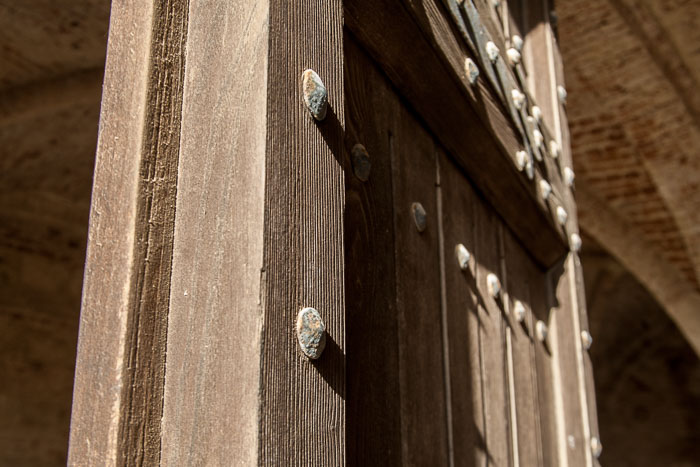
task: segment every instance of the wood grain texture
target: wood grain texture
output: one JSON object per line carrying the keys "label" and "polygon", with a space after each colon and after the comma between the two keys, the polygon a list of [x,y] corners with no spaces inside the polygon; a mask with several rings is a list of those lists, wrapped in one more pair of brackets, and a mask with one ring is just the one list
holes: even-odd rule
{"label": "wood grain texture", "polygon": [[160,454],[160,430],[165,352],[165,337],[168,308],[179,137],[187,3],[178,1],[143,5],[124,0],[113,5],[91,214],[76,375],[69,463],[157,464]]}
{"label": "wood grain texture", "polygon": [[[475,242],[475,204],[479,202],[467,180],[445,155],[441,154],[438,160],[440,172],[439,188],[441,199],[441,213],[443,229],[445,292],[443,305],[446,309],[448,331],[451,395],[452,428],[454,442],[453,461],[455,466],[479,466],[487,464],[487,457],[484,412],[484,391],[481,366],[479,329],[481,324],[478,303],[483,300],[476,286],[476,259],[478,253]],[[455,246],[462,243],[472,255],[467,272],[461,270],[455,256]]]}
{"label": "wood grain texture", "polygon": [[484,202],[477,203],[474,211],[476,256],[477,265],[476,276],[477,289],[481,298],[479,303],[480,327],[480,348],[482,363],[482,376],[484,388],[484,405],[486,440],[489,465],[502,466],[513,465],[512,452],[508,383],[506,371],[506,362],[505,327],[503,301],[503,293],[497,298],[492,297],[487,286],[487,275],[492,273],[499,277],[500,283],[504,284],[504,278],[501,273],[499,232],[500,221]]}
{"label": "wood grain texture", "polygon": [[[351,32],[381,66],[384,72],[411,106],[420,114],[427,127],[437,135],[441,143],[462,167],[478,189],[491,203],[540,264],[547,266],[554,264],[566,251],[566,241],[556,229],[550,216],[541,205],[534,185],[518,172],[512,160],[514,151],[503,147],[503,141],[514,141],[513,136],[501,138],[501,133],[510,131],[504,112],[486,111],[483,106],[501,105],[486,93],[479,93],[477,98],[470,98],[461,80],[440,56],[444,53],[416,22],[415,15],[407,7],[386,1],[368,2],[355,0],[345,3],[345,21]],[[404,53],[409,48],[412,54]]]}
{"label": "wood grain texture", "polygon": [[[345,163],[346,203],[344,221],[346,313],[346,340],[348,356],[347,374],[352,375],[347,381],[347,465],[402,465],[399,369],[399,353],[394,246],[393,206],[390,135],[396,134],[396,124],[401,108],[398,100],[382,75],[354,41],[345,36],[345,96],[347,129],[345,137]],[[368,181],[363,183],[355,177],[350,156],[351,149],[358,143],[364,145],[370,155],[371,169]]]}
{"label": "wood grain texture", "polygon": [[580,387],[578,367],[579,363],[576,353],[576,346],[580,341],[580,336],[575,331],[575,317],[572,302],[576,298],[571,296],[569,273],[570,261],[564,260],[561,265],[548,271],[548,276],[550,287],[550,307],[551,311],[549,339],[554,358],[553,364],[558,367],[555,371],[555,383],[560,387],[562,408],[559,414],[558,445],[565,450],[570,466],[586,465],[586,459],[588,444],[584,436]]}
{"label": "wood grain texture", "polygon": [[[436,147],[432,137],[420,127],[411,114],[405,110],[398,116],[396,133],[391,135],[391,155],[393,180],[396,277],[399,341],[399,368],[401,395],[401,426],[403,462],[409,465],[445,465],[449,464],[448,439],[448,423],[443,355],[441,298],[440,293],[439,234],[436,183]],[[425,230],[420,233],[416,227],[412,206],[416,202],[422,205],[426,213],[427,221]]]}
{"label": "wood grain texture", "polygon": [[[535,342],[534,323],[532,318],[530,290],[532,282],[537,278],[531,276],[530,271],[532,267],[531,260],[510,233],[506,231],[504,235],[504,250],[507,299],[511,325],[513,372],[513,381],[516,421],[519,463],[524,466],[535,465],[542,465],[542,445],[539,429],[539,405],[537,395],[537,386],[535,356]],[[514,318],[514,304],[516,300],[520,301],[525,309],[524,320],[519,324]]]}
{"label": "wood grain texture", "polygon": [[264,285],[263,246],[267,113],[268,3],[197,1],[190,4],[177,202],[163,416],[162,465],[251,465],[257,462],[259,438],[258,419],[262,314],[261,289]]}
{"label": "wood grain texture", "polygon": [[[345,327],[343,235],[344,175],[342,171],[344,119],[342,16],[341,1],[317,1],[273,3],[269,11],[268,118],[265,178],[264,271],[262,351],[259,462],[265,464],[284,463],[334,465],[343,464],[345,455]],[[315,307],[324,319],[327,331],[326,349],[318,362],[310,362],[298,349],[294,327],[297,313],[302,306]],[[316,122],[304,106],[301,91],[301,74],[307,67],[317,71],[328,90],[328,114],[323,122]]]}
{"label": "wood grain texture", "polygon": [[[554,382],[552,368],[552,357],[551,348],[547,341],[541,343],[537,338],[534,344],[535,352],[536,382],[539,413],[539,427],[542,445],[542,465],[549,467],[560,465],[558,454],[557,419]],[[550,320],[548,302],[547,278],[545,273],[534,267],[530,266],[527,273],[532,279],[529,285],[530,307],[532,313],[533,335],[536,323],[539,319],[549,326]]]}

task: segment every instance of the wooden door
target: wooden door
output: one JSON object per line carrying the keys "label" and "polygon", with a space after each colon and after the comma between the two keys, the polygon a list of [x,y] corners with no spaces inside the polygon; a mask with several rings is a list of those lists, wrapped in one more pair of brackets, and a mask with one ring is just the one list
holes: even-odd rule
{"label": "wooden door", "polygon": [[[539,10],[507,2],[427,0],[401,3],[387,1],[223,2],[204,0],[141,3],[123,0],[113,2],[84,286],[70,445],[71,464],[166,465],[294,464],[299,465],[594,465],[596,430],[590,366],[580,334],[586,329],[578,260],[569,247],[577,228],[572,188],[564,170],[570,166],[563,99],[553,98],[562,78],[544,2]],[[314,361],[301,352],[294,323],[303,307],[315,307],[325,322],[325,351]],[[329,96],[325,120],[315,120],[305,105],[301,76],[310,67],[323,79]],[[487,57],[493,46],[504,52],[513,42],[511,28],[525,37],[522,63],[509,65],[504,55]],[[529,91],[527,83],[538,77],[546,50],[547,83]],[[541,94],[542,119],[531,116]],[[524,94],[516,106],[514,90]]]}

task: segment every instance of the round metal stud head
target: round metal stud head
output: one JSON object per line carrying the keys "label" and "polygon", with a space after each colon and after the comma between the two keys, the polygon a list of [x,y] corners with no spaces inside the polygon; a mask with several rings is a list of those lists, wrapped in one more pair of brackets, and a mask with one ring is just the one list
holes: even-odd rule
{"label": "round metal stud head", "polygon": [[547,325],[542,321],[538,320],[536,324],[536,329],[535,327],[536,335],[537,337],[540,342],[544,342],[547,339],[548,331]]}
{"label": "round metal stud head", "polygon": [[487,276],[487,287],[490,295],[494,298],[498,298],[500,294],[501,290],[501,286],[500,281],[496,275],[490,272]]}
{"label": "round metal stud head", "polygon": [[320,121],[325,118],[327,110],[328,95],[326,87],[317,73],[310,69],[306,69],[302,75],[302,89],[304,102],[312,115],[316,120]]}
{"label": "round metal stud head", "polygon": [[369,155],[366,149],[363,145],[358,143],[353,147],[351,153],[354,176],[365,183],[369,178],[371,167],[371,163]]}
{"label": "round metal stud head", "polygon": [[545,200],[549,197],[552,191],[552,188],[550,184],[545,180],[540,180],[539,184],[541,197]]}
{"label": "round metal stud head", "polygon": [[506,52],[506,54],[511,64],[515,66],[521,62],[521,55],[519,51],[515,48],[509,48]]}
{"label": "round metal stud head", "polygon": [[600,441],[597,437],[592,437],[590,443],[591,447],[591,451],[593,455],[596,459],[599,458],[602,452],[603,447],[601,442]]}
{"label": "round metal stud head", "polygon": [[411,208],[415,225],[419,233],[420,232],[424,232],[427,227],[427,214],[422,204],[418,202],[414,202]]}
{"label": "round metal stud head", "polygon": [[470,58],[465,58],[465,71],[470,84],[473,85],[475,84],[477,80],[479,75],[479,71],[478,67],[474,61]]}
{"label": "round metal stud head", "polygon": [[463,244],[458,244],[455,248],[455,255],[460,269],[464,271],[468,269],[471,256],[469,251],[467,249]]}
{"label": "round metal stud head", "polygon": [[516,162],[518,170],[521,171],[524,169],[528,161],[528,156],[526,152],[522,150],[516,152]]}
{"label": "round metal stud head", "polygon": [[564,181],[567,186],[572,187],[574,184],[575,178],[575,174],[573,170],[569,167],[565,167],[563,170],[563,175]]}
{"label": "round metal stud head", "polygon": [[485,48],[486,48],[487,55],[491,62],[495,62],[498,59],[500,55],[500,51],[498,47],[496,46],[494,42],[490,41],[489,40],[486,44]]}
{"label": "round metal stud head", "polygon": [[552,158],[558,158],[560,154],[560,147],[558,143],[556,141],[552,140],[549,145],[550,147],[550,154]]}
{"label": "round metal stud head", "polygon": [[523,106],[525,101],[525,96],[522,92],[517,89],[513,89],[511,92],[512,101],[516,109],[522,109]]}
{"label": "round metal stud head", "polygon": [[513,315],[517,322],[521,323],[524,321],[525,315],[525,308],[523,304],[518,300],[517,299],[514,303],[513,310]]}
{"label": "round metal stud head", "polygon": [[534,166],[531,160],[526,163],[525,169],[528,179],[533,180],[534,178]]}
{"label": "round metal stud head", "polygon": [[585,350],[589,350],[592,345],[593,341],[593,339],[590,333],[586,330],[585,330],[581,332],[581,338],[583,347]]}
{"label": "round metal stud head", "polygon": [[535,144],[538,148],[542,148],[543,146],[544,141],[544,137],[540,130],[534,128],[533,133],[533,139]]}
{"label": "round metal stud head", "polygon": [[563,86],[559,85],[558,87],[557,85],[557,92],[559,100],[562,105],[565,105],[567,101],[568,94],[566,90]]}
{"label": "round metal stud head", "polygon": [[522,51],[522,50],[524,43],[522,38],[518,35],[514,35],[511,39],[511,42],[514,48],[518,51]]}
{"label": "round metal stud head", "polygon": [[582,240],[579,234],[577,233],[572,233],[570,237],[570,247],[572,251],[576,252],[580,251],[582,244]]}
{"label": "round metal stud head", "polygon": [[564,208],[560,206],[558,206],[556,210],[556,214],[559,224],[563,226],[566,222],[568,218],[568,214]]}
{"label": "round metal stud head", "polygon": [[297,317],[296,328],[297,336],[300,347],[303,353],[310,359],[318,359],[325,348],[326,336],[325,329],[325,325],[319,313],[315,308],[307,307],[300,310]]}
{"label": "round metal stud head", "polygon": [[532,115],[537,122],[540,123],[542,122],[542,112],[539,106],[533,106],[531,110]]}

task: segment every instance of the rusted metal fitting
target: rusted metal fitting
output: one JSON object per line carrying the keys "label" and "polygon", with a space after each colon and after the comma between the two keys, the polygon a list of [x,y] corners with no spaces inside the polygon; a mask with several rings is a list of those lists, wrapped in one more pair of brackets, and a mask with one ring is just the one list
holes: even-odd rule
{"label": "rusted metal fitting", "polygon": [[539,184],[541,197],[545,200],[549,197],[552,191],[552,188],[550,184],[545,180],[540,180]]}
{"label": "rusted metal fitting", "polygon": [[479,74],[479,70],[476,64],[472,59],[467,57],[465,60],[465,71],[470,84],[473,85],[475,84],[478,78]]}
{"label": "rusted metal fitting", "polygon": [[469,251],[467,249],[463,244],[458,244],[455,248],[455,255],[459,266],[462,271],[464,271],[468,269],[471,256]]}
{"label": "rusted metal fitting", "polygon": [[560,225],[564,226],[565,225],[568,218],[568,214],[565,209],[561,206],[557,206],[556,213],[557,219]]}
{"label": "rusted metal fitting", "polygon": [[535,327],[536,335],[539,341],[541,342],[545,342],[547,338],[548,333],[548,329],[546,324],[542,321],[538,320]]}
{"label": "rusted metal fitting", "polygon": [[309,307],[301,309],[297,317],[296,327],[296,331],[299,344],[302,351],[309,359],[318,359],[323,351],[325,347],[326,338],[325,325],[319,313],[316,309]]}
{"label": "rusted metal fitting", "polygon": [[324,119],[327,111],[328,95],[326,87],[317,73],[310,69],[303,71],[302,80],[302,84],[303,98],[306,105],[310,112],[316,120],[320,121]]}
{"label": "rusted metal fitting", "polygon": [[427,214],[424,208],[420,202],[414,202],[411,207],[412,212],[415,225],[418,231],[422,233],[426,230],[427,226]]}
{"label": "rusted metal fitting", "polygon": [[574,185],[575,178],[575,174],[573,170],[569,167],[565,167],[563,170],[563,177],[566,185],[570,187]]}
{"label": "rusted metal fitting", "polygon": [[366,149],[363,145],[358,143],[353,147],[351,153],[354,176],[365,183],[369,178],[371,167],[371,163],[369,155]]}
{"label": "rusted metal fitting", "polygon": [[589,350],[592,345],[593,341],[592,335],[586,330],[585,330],[581,332],[581,338],[583,347],[585,350]]}
{"label": "rusted metal fitting", "polygon": [[487,287],[490,295],[494,298],[499,298],[501,291],[501,286],[500,281],[496,275],[490,272],[487,276]]}
{"label": "rusted metal fitting", "polygon": [[571,251],[576,252],[580,251],[582,244],[582,240],[579,234],[577,233],[572,233],[570,237],[570,245]]}
{"label": "rusted metal fitting", "polygon": [[591,450],[591,451],[593,455],[596,459],[600,457],[603,448],[602,444],[598,438],[594,436],[595,437],[592,437],[590,442]]}
{"label": "rusted metal fitting", "polygon": [[524,321],[525,317],[525,308],[523,304],[518,300],[517,299],[514,303],[513,310],[513,315],[517,322],[521,323]]}

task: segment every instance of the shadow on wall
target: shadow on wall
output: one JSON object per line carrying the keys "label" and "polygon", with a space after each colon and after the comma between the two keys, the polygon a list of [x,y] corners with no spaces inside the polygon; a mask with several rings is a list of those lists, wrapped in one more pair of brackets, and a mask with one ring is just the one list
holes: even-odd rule
{"label": "shadow on wall", "polygon": [[601,438],[604,448],[600,463],[619,467],[631,467],[686,466],[697,465],[700,453],[700,360],[665,312],[635,278],[591,239],[585,238],[582,259],[591,332],[595,340],[590,352],[593,362]]}

